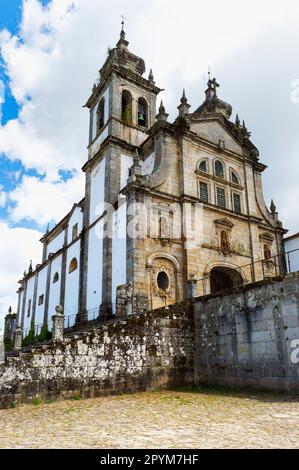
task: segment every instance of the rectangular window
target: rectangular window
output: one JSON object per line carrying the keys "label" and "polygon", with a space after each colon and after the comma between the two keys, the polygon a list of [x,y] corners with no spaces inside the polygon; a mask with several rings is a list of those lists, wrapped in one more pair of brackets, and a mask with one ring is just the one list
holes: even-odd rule
{"label": "rectangular window", "polygon": [[208,187],[207,183],[201,182],[200,181],[200,185],[199,190],[200,194],[199,196],[201,201],[206,202],[208,202]]}
{"label": "rectangular window", "polygon": [[42,305],[44,302],[44,294],[43,294],[39,296],[38,305]]}
{"label": "rectangular window", "polygon": [[29,319],[31,312],[31,298],[28,302],[27,316]]}
{"label": "rectangular window", "polygon": [[78,236],[78,224],[75,224],[72,229],[72,240],[75,240]]}
{"label": "rectangular window", "polygon": [[233,193],[233,210],[238,213],[241,213],[241,199],[239,194]]}
{"label": "rectangular window", "polygon": [[222,188],[217,187],[216,189],[217,199],[217,204],[219,207],[226,208],[226,201],[225,194],[225,190]]}

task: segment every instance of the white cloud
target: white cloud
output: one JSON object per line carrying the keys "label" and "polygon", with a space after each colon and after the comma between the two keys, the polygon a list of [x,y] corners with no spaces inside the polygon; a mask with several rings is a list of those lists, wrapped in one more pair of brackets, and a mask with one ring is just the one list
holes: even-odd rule
{"label": "white cloud", "polygon": [[84,193],[84,181],[83,174],[79,173],[74,177],[66,181],[55,182],[46,180],[41,180],[36,177],[24,176],[22,183],[9,193],[9,199],[17,204],[10,211],[10,218],[16,222],[19,222],[25,219],[35,221],[42,226],[53,220],[57,222],[61,219],[71,210],[73,203],[78,202],[82,197]]}
{"label": "white cloud", "polygon": [[10,228],[6,222],[0,221],[0,306],[0,325],[10,305],[12,306],[14,311],[16,311],[17,305],[17,298],[15,293],[18,287],[17,283],[26,268],[27,271],[31,259],[34,265],[40,262],[42,250],[42,246],[39,240],[43,234],[39,231],[22,228]]}

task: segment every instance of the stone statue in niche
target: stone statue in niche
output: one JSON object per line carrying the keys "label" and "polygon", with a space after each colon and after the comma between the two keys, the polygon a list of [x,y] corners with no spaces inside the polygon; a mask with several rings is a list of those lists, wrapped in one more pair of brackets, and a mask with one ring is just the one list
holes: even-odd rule
{"label": "stone statue in niche", "polygon": [[228,253],[230,250],[230,244],[227,233],[225,230],[222,230],[221,233],[221,249],[224,253]]}

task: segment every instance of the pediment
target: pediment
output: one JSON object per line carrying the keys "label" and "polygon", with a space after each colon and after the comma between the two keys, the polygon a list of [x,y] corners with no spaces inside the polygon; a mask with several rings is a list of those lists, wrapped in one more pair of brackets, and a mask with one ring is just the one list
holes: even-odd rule
{"label": "pediment", "polygon": [[217,146],[222,150],[226,149],[236,153],[242,155],[242,147],[240,143],[225,126],[225,125],[220,122],[219,118],[216,117],[211,119],[205,119],[191,120],[191,125],[190,130],[196,133],[200,137],[201,137]]}
{"label": "pediment", "polygon": [[274,240],[274,238],[272,234],[268,233],[265,232],[265,233],[260,234],[259,237],[261,241],[269,242],[273,242]]}
{"label": "pediment", "polygon": [[218,219],[214,221],[214,224],[217,225],[223,226],[227,228],[231,228],[230,229],[234,227],[234,224],[227,218],[220,218],[222,219]]}

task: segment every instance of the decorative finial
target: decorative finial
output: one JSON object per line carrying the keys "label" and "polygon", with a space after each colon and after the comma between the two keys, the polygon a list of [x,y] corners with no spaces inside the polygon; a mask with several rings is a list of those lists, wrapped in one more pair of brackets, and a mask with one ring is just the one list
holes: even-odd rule
{"label": "decorative finial", "polygon": [[188,101],[186,97],[185,89],[183,89],[183,91],[182,96],[180,100],[180,104],[178,107],[179,112],[179,116],[183,117],[184,116],[189,113],[189,110],[191,106],[188,103]]}
{"label": "decorative finial", "polygon": [[12,307],[10,306],[8,310],[8,313],[11,314],[12,312]]}
{"label": "decorative finial", "polygon": [[25,271],[24,269],[23,277],[25,278],[27,275],[26,269]]}
{"label": "decorative finial", "polygon": [[149,81],[154,82],[154,78],[153,73],[151,68],[149,74],[148,79]]}
{"label": "decorative finial", "polygon": [[135,166],[140,164],[140,159],[139,152],[138,148],[136,148],[134,157],[133,158],[133,162]]}
{"label": "decorative finial", "polygon": [[140,149],[136,148],[135,153],[133,157],[133,165],[130,169],[129,175],[128,182],[129,183],[136,181],[142,176],[142,167],[140,163],[140,159],[139,150]]}
{"label": "decorative finial", "polygon": [[157,114],[156,119],[161,121],[162,120],[167,121],[169,114],[166,113],[164,105],[162,99],[160,105],[158,115]]}
{"label": "decorative finial", "polygon": [[185,92],[185,88],[183,88],[183,92],[182,95],[181,100],[180,100],[182,104],[188,103],[187,102],[187,100]]}
{"label": "decorative finial", "polygon": [[274,199],[271,199],[271,203],[270,208],[272,214],[276,213],[276,206],[273,200]]}
{"label": "decorative finial", "polygon": [[61,315],[63,314],[63,307],[61,305],[57,305],[55,308],[56,314]]}
{"label": "decorative finial", "polygon": [[49,227],[50,227],[48,222],[46,229],[46,233],[49,233]]}
{"label": "decorative finial", "polygon": [[236,125],[238,127],[240,127],[240,120],[238,114],[236,114],[235,126]]}
{"label": "decorative finial", "polygon": [[243,135],[246,137],[244,138],[249,138],[251,134],[247,129],[246,124],[245,126],[245,122],[243,119],[242,125],[242,129]]}
{"label": "decorative finial", "polygon": [[30,262],[30,263],[28,272],[31,273],[33,272],[32,261],[31,259]]}
{"label": "decorative finial", "polygon": [[159,112],[160,114],[164,114],[165,112],[165,108],[163,102],[163,100],[161,100],[159,108]]}
{"label": "decorative finial", "polygon": [[125,39],[125,33],[124,28],[125,16],[123,15],[121,15],[122,21],[121,23],[122,27],[121,31],[120,36],[121,39]]}

